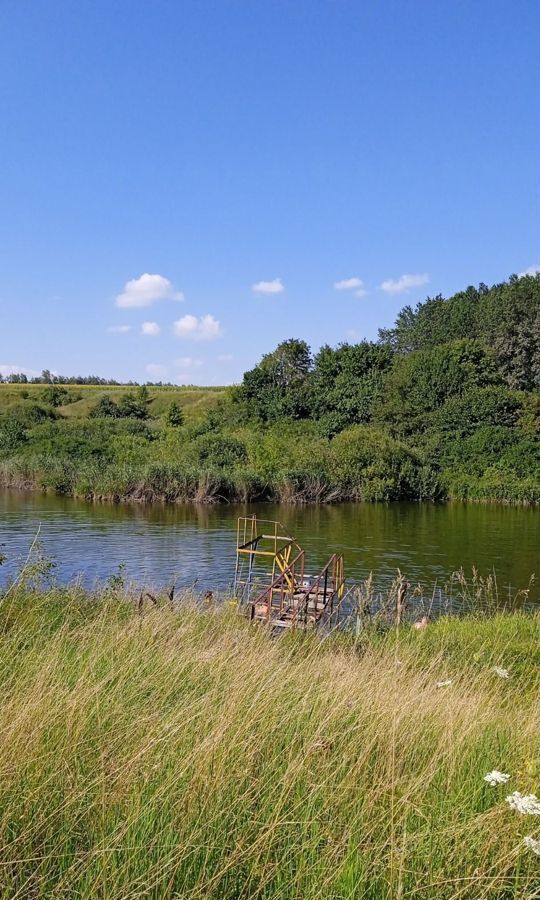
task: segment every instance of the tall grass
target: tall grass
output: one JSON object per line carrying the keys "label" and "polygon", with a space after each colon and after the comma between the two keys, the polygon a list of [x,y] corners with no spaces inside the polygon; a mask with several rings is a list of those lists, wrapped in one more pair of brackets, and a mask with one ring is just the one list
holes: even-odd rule
{"label": "tall grass", "polygon": [[[75,588],[41,593],[14,586],[0,605],[0,802],[1,880],[3,897],[295,898],[516,898],[540,896],[540,860],[522,845],[524,835],[538,835],[537,819],[511,811],[503,798],[512,790],[540,793],[539,621],[536,616],[502,615],[487,619],[439,620],[423,632],[396,628],[359,645],[351,635],[292,635],[276,640],[247,622],[233,605],[202,611],[186,601],[137,613],[137,605],[109,590],[100,600]],[[489,787],[482,777],[495,767],[511,774],[507,787]],[[511,677],[500,679],[492,666],[506,666]]]}

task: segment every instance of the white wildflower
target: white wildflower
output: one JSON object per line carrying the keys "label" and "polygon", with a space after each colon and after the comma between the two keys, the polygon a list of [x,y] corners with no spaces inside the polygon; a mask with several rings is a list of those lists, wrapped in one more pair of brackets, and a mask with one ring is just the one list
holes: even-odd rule
{"label": "white wildflower", "polygon": [[498,666],[494,666],[493,669],[494,673],[498,675],[500,677],[504,679],[508,679],[510,677],[509,674],[508,670]]}
{"label": "white wildflower", "polygon": [[437,682],[436,685],[437,688],[441,688],[449,686],[452,684],[452,679],[448,679],[446,680]]}
{"label": "white wildflower", "polygon": [[540,802],[535,794],[522,794],[517,791],[506,797],[506,801],[510,807],[521,814],[540,815]]}
{"label": "white wildflower", "polygon": [[509,774],[501,772],[497,770],[493,770],[484,776],[484,780],[491,786],[495,786],[499,784],[505,784],[509,780],[510,776]]}
{"label": "white wildflower", "polygon": [[526,836],[523,840],[523,845],[528,849],[538,856],[540,856],[540,840],[535,839],[531,836]]}

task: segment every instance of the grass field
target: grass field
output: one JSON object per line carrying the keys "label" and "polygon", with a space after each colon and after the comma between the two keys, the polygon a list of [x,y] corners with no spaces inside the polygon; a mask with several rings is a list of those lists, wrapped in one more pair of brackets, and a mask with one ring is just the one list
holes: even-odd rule
{"label": "grass field", "polygon": [[[540,794],[540,618],[518,614],[434,622],[425,630],[333,636],[323,641],[314,636],[294,635],[272,640],[265,631],[249,625],[233,604],[205,612],[184,599],[175,610],[163,606],[138,616],[135,605],[109,587],[102,598],[90,598],[77,588],[40,593],[21,586],[7,593],[0,607],[0,716],[0,824],[2,897],[155,898],[271,898],[277,900],[415,898],[540,898],[540,859],[523,838],[540,839],[540,816],[512,810],[504,798],[515,791]],[[506,785],[490,786],[483,777],[494,768],[510,775]],[[496,674],[494,665],[508,670],[508,678]]]}
{"label": "grass field", "polygon": [[[200,420],[208,410],[215,406],[219,397],[227,389],[222,387],[199,387],[191,386],[167,387],[149,387],[150,402],[149,411],[152,416],[159,417],[164,415],[173,401],[179,403],[184,411],[187,423],[194,423]],[[58,415],[70,419],[86,419],[90,411],[103,396],[107,395],[117,401],[130,390],[137,390],[128,386],[88,385],[64,385],[73,398],[81,398],[57,408]],[[38,402],[45,386],[40,384],[13,385],[9,384],[0,384],[0,412],[25,402]]]}

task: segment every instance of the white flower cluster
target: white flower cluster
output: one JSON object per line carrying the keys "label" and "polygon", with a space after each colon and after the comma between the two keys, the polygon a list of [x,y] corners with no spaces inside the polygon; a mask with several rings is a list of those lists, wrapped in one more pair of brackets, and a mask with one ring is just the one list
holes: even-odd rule
{"label": "white flower cluster", "polygon": [[451,679],[447,679],[447,680],[437,682],[436,685],[437,688],[441,688],[449,686],[453,683]]}
{"label": "white flower cluster", "polygon": [[501,678],[506,679],[510,678],[508,670],[498,666],[494,666],[493,669],[494,673],[498,675]]}
{"label": "white flower cluster", "polygon": [[523,840],[523,845],[528,849],[538,856],[540,856],[540,840],[535,839],[531,836],[526,836]]}
{"label": "white flower cluster", "polygon": [[484,780],[491,786],[495,786],[499,784],[505,784],[509,780],[510,776],[509,774],[501,772],[497,770],[494,770],[484,776]]}
{"label": "white flower cluster", "polygon": [[510,795],[506,797],[506,801],[510,807],[521,814],[536,815],[540,815],[540,802],[535,794],[522,794],[517,790]]}

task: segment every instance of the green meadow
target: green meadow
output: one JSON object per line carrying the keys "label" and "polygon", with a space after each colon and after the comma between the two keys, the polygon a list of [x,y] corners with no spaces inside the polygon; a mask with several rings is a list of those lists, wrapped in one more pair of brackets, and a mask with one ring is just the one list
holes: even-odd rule
{"label": "green meadow", "polygon": [[[274,640],[265,629],[250,625],[234,602],[205,610],[189,596],[179,596],[174,609],[164,600],[143,610],[112,581],[100,594],[89,595],[78,587],[39,589],[21,582],[5,591],[0,608],[0,828],[2,897],[201,898],[267,900],[389,898],[521,900],[540,896],[540,817],[531,795],[540,796],[540,619],[518,612],[437,620],[420,632],[411,627],[366,627],[343,635],[290,634]],[[505,798],[518,791],[528,811],[518,812]],[[484,777],[495,770],[509,778],[491,786]]]}
{"label": "green meadow", "polygon": [[[186,422],[196,422],[204,417],[209,410],[215,407],[220,395],[228,389],[220,387],[160,386],[151,388],[149,414],[153,417],[164,417],[171,403],[177,402],[184,411]],[[112,400],[117,401],[130,390],[130,386],[114,385],[79,385],[65,385],[67,396],[57,408],[58,416],[69,420],[86,419],[93,408],[105,396],[109,396]],[[42,403],[41,396],[45,387],[41,384],[13,384],[5,383],[0,386],[0,414],[10,411],[19,410],[25,403],[29,406]]]}

